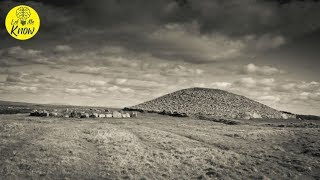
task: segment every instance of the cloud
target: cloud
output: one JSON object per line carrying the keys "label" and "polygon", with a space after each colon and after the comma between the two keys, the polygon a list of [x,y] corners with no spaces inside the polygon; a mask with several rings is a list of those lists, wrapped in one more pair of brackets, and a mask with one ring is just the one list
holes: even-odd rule
{"label": "cloud", "polygon": [[160,70],[160,74],[164,75],[165,76],[177,76],[181,77],[186,76],[198,76],[203,74],[204,72],[204,70],[197,68],[189,68],[182,65],[174,64],[161,64],[159,68]]}
{"label": "cloud", "polygon": [[42,55],[42,51],[38,50],[30,49],[24,49],[19,46],[15,46],[10,48],[0,50],[0,64],[2,67],[6,67],[19,66],[33,64],[40,64],[51,65],[55,63],[49,61],[46,57]]}
{"label": "cloud", "polygon": [[16,73],[10,74],[8,75],[6,79],[7,82],[22,82],[27,81],[23,79],[23,74],[18,72],[14,72]]}
{"label": "cloud", "polygon": [[122,88],[118,86],[114,85],[114,86],[108,88],[109,91],[114,92],[115,91],[127,93],[131,93],[136,92],[132,89],[130,88]]}
{"label": "cloud", "polygon": [[273,75],[281,73],[282,72],[278,69],[274,67],[268,66],[258,66],[252,63],[249,64],[244,66],[242,70],[241,71],[242,74],[249,74],[264,75],[266,76]]}
{"label": "cloud", "polygon": [[168,80],[186,77],[192,78],[204,76],[206,72],[205,70],[191,63],[171,61],[156,58],[148,54],[141,53],[128,50],[119,46],[114,46],[108,45],[89,52],[81,53],[76,54],[72,53],[61,60],[57,60],[56,62],[62,63],[68,66],[68,72],[75,74],[91,75],[114,79],[134,79],[130,77],[135,77],[135,79],[145,81],[155,81],[159,84]]}
{"label": "cloud", "polygon": [[17,94],[22,94],[26,95],[30,93],[33,94],[37,93],[41,94],[50,93],[55,93],[59,92],[62,87],[73,84],[68,82],[67,82],[62,79],[46,74],[39,72],[20,72],[9,70],[6,73],[7,76],[4,82],[1,83],[1,88],[0,88],[6,95]]}
{"label": "cloud", "polygon": [[290,81],[288,82],[284,82],[278,85],[275,89],[276,91],[283,92],[299,92],[303,91],[310,92],[315,92],[319,90],[320,88],[320,83],[318,82],[313,81],[309,82],[299,81],[301,82],[294,81]]}
{"label": "cloud", "polygon": [[176,59],[182,59],[190,61],[215,61],[217,60],[233,58],[241,55],[242,51],[245,47],[245,45],[242,41],[238,40],[234,40],[223,35],[218,33],[210,34],[205,35],[200,33],[199,24],[194,22],[187,24],[166,24],[160,29],[156,31],[149,35],[149,40],[158,46],[158,50],[152,53],[165,57],[176,57]]}
{"label": "cloud", "polygon": [[257,82],[256,80],[250,77],[245,77],[247,78],[241,78],[241,79],[234,82],[234,84],[246,87],[252,87],[256,86]]}
{"label": "cloud", "polygon": [[66,52],[72,51],[73,48],[71,46],[67,45],[57,45],[54,50],[54,51],[60,53],[58,52],[63,52],[61,53]]}
{"label": "cloud", "polygon": [[129,80],[127,79],[121,78],[117,78],[112,81],[114,84],[121,85],[127,82]]}
{"label": "cloud", "polygon": [[14,85],[10,86],[4,85],[5,86],[1,86],[0,89],[2,91],[5,93],[11,92],[12,93],[30,93],[34,94],[38,92],[38,87],[34,87],[24,86]]}
{"label": "cloud", "polygon": [[298,99],[306,101],[310,101],[311,100],[316,101],[320,101],[320,94],[319,92],[315,93],[305,92],[303,92],[299,94]]}
{"label": "cloud", "polygon": [[281,35],[276,35],[264,34],[260,36],[256,35],[249,35],[245,36],[244,41],[248,44],[249,44],[247,48],[251,50],[263,51],[276,48],[282,46],[280,45],[284,45],[286,42],[286,38]]}
{"label": "cloud", "polygon": [[62,83],[61,80],[61,79],[48,75],[38,72],[27,73],[23,72],[8,71],[7,74],[6,82],[11,83],[35,83],[39,84],[44,83],[53,83],[57,84],[58,83]]}
{"label": "cloud", "polygon": [[108,82],[111,84],[113,84],[117,86],[124,86],[132,88],[136,88],[140,89],[147,88],[145,89],[152,88],[156,88],[165,87],[166,85],[167,84],[158,83],[160,82],[150,80],[136,79],[121,79],[117,78]]}
{"label": "cloud", "polygon": [[65,92],[73,95],[79,95],[92,96],[96,96],[96,94],[95,94],[97,89],[92,87],[88,87],[86,88],[65,88]]}
{"label": "cloud", "polygon": [[74,68],[68,72],[75,73],[85,74],[96,75],[102,75],[109,69],[106,67],[97,67],[86,66],[82,67]]}
{"label": "cloud", "polygon": [[[320,3],[310,2],[299,2],[293,1],[287,5],[279,6],[278,2],[257,1],[245,0],[240,2],[236,0],[225,1],[197,0],[179,1],[168,0],[160,1],[152,1],[136,0],[128,2],[113,0],[105,1],[99,0],[94,3],[86,0],[74,4],[68,3],[63,6],[59,3],[51,1],[31,1],[25,2],[38,10],[44,22],[42,29],[37,38],[32,42],[40,43],[44,41],[59,44],[54,48],[58,53],[72,50],[75,45],[87,50],[94,49],[108,43],[111,47],[111,51],[118,53],[128,50],[139,53],[148,53],[152,56],[161,59],[199,63],[208,63],[232,58],[237,59],[248,54],[254,54],[271,49],[277,48],[288,43],[293,39],[315,31],[320,28],[319,17]],[[3,1],[0,6],[4,12],[17,3],[9,1]],[[68,42],[66,46],[60,42]],[[121,47],[118,49],[111,46]]]}
{"label": "cloud", "polygon": [[[247,0],[239,1],[235,0],[223,1],[201,0],[176,1],[172,0],[156,1],[133,0],[135,1],[98,0],[93,3],[88,0],[78,1],[74,3],[69,2],[64,5],[58,5],[55,1],[29,1],[25,3],[31,5],[40,13],[44,23],[44,32],[64,33],[71,34],[72,30],[62,31],[66,27],[62,25],[68,24],[69,29],[79,32],[81,28],[77,29],[73,29],[73,27],[90,27],[87,31],[93,31],[105,27],[114,30],[126,26],[132,31],[137,30],[139,26],[145,25],[142,29],[146,32],[152,30],[158,26],[171,23],[182,24],[189,23],[196,20],[200,26],[200,32],[203,34],[215,32],[224,34],[228,36],[241,36],[251,34],[258,35],[271,33],[272,34],[284,34],[290,36],[299,35],[313,31],[320,26],[318,21],[319,15],[319,3],[310,1],[301,2],[293,1],[289,4],[280,6],[277,1],[255,1]],[[3,1],[0,7],[4,7],[3,12],[7,12],[15,3],[8,1]]]}
{"label": "cloud", "polygon": [[[241,36],[249,34],[284,34],[288,36],[300,35],[307,32],[311,32],[320,25],[318,21],[319,15],[319,3],[310,1],[303,2],[293,1],[287,5],[279,6],[278,1],[256,1],[246,0],[240,1],[236,0],[222,1],[203,0],[173,1],[168,0],[160,1],[150,1],[136,0],[128,2],[120,2],[115,0],[103,1],[97,1],[93,4],[88,0],[86,0],[78,5],[79,9],[75,11],[80,22],[96,26],[107,25],[117,25],[124,20],[129,24],[140,26],[142,23],[148,26],[152,25],[174,23],[182,24],[194,21],[198,21],[200,28],[200,32],[204,34],[214,32],[223,33],[229,36]],[[96,11],[84,11],[85,8],[93,9]],[[95,21],[91,22],[93,17],[95,17]],[[313,23],[313,28],[309,26]]]}
{"label": "cloud", "polygon": [[229,89],[227,88],[231,87],[232,83],[226,82],[214,82],[210,84],[211,87],[221,89]]}
{"label": "cloud", "polygon": [[108,83],[107,82],[100,80],[90,80],[89,84],[93,86],[104,86]]}
{"label": "cloud", "polygon": [[278,96],[270,95],[266,95],[268,96],[262,96],[257,98],[258,100],[263,101],[278,102],[282,99]]}
{"label": "cloud", "polygon": [[285,81],[279,81],[281,80],[276,81],[272,78],[254,79],[256,78],[248,77],[246,78],[242,78],[231,83],[231,86],[228,87],[227,90],[240,94],[241,94],[272,106],[276,103],[280,106],[280,105],[296,103],[301,104],[314,106],[320,99],[320,83],[313,81],[309,82],[299,81],[293,81],[289,82]]}
{"label": "cloud", "polygon": [[92,80],[86,81],[79,79],[72,81],[62,79],[39,72],[23,72],[7,71],[7,77],[5,81],[1,82],[1,86],[0,90],[6,94],[18,94],[25,93],[26,97],[30,93],[37,93],[41,96],[54,95],[59,95],[60,99],[62,94],[64,98],[64,96],[82,96],[89,97],[108,96],[112,96],[111,92],[116,93],[120,96],[127,93],[133,93],[136,91],[129,87],[135,85],[135,81],[129,82],[134,84],[130,84],[122,85],[120,81],[116,81],[120,85],[114,85],[109,79],[101,80]]}
{"label": "cloud", "polygon": [[36,93],[38,90],[38,88],[36,87],[21,87],[22,90],[27,92]]}
{"label": "cloud", "polygon": [[308,82],[300,81],[289,81],[280,79],[276,80],[272,78],[260,78],[246,77],[242,78],[228,82],[224,81],[210,82],[205,83],[200,81],[195,84],[197,86],[203,87],[223,89],[236,94],[243,95],[249,98],[279,110],[283,110],[290,111],[294,113],[319,114],[320,87],[320,83],[315,81]]}
{"label": "cloud", "polygon": [[110,84],[108,83],[104,83],[104,85],[102,85],[102,81],[96,81],[93,85],[93,83],[91,80],[89,84],[83,83],[78,83],[73,85],[69,87],[64,89],[64,93],[65,92],[71,95],[82,95],[88,97],[96,97],[109,95],[112,96],[116,94],[120,96],[124,94],[130,93],[134,93],[136,91],[128,87],[123,87],[115,85]]}
{"label": "cloud", "polygon": [[296,90],[296,88],[297,84],[295,82],[291,82],[289,83],[284,83],[279,85],[276,89],[277,91],[284,92],[291,92]]}
{"label": "cloud", "polygon": [[271,91],[276,85],[275,80],[272,78],[267,78],[257,79],[250,77],[246,77],[238,80],[235,80],[232,84],[231,88],[236,90],[239,89],[244,92],[244,89],[248,90],[249,92],[262,91]]}
{"label": "cloud", "polygon": [[292,98],[293,97],[302,93],[306,93],[315,94],[320,92],[320,83],[318,82],[313,81],[309,82],[301,81],[295,81],[277,80],[277,81],[273,78],[260,78],[247,77],[237,80],[233,81],[232,84],[231,88],[237,89],[238,88],[243,88],[247,90],[253,91],[255,90],[272,92],[277,94],[279,93],[292,94]]}

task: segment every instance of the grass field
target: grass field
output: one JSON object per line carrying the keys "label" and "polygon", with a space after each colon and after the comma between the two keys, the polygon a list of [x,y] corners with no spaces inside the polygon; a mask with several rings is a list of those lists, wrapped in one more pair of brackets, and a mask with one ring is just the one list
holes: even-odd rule
{"label": "grass field", "polygon": [[140,114],[138,118],[128,119],[74,119],[30,117],[26,114],[6,115],[0,115],[0,179],[14,179],[18,178],[39,179],[167,179],[294,179],[320,179],[320,144],[319,140],[320,134],[320,121],[279,120],[252,120],[240,121],[240,124],[230,125],[218,122],[172,117],[146,113]]}

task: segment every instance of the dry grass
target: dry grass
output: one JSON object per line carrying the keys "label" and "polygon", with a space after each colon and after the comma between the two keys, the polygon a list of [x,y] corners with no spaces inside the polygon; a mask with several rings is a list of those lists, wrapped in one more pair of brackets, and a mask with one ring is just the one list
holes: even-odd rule
{"label": "dry grass", "polygon": [[[320,133],[319,127],[298,126],[292,127],[288,126],[278,127],[279,124],[287,124],[287,121],[242,121],[237,125],[228,125],[211,121],[195,120],[191,118],[180,118],[149,114],[145,114],[136,119],[67,119],[28,117],[24,115],[0,115],[0,179],[17,178],[39,179],[37,178],[58,179],[66,178],[75,179],[215,179],[265,179],[269,178],[278,179],[320,179],[320,156],[319,152],[320,144],[318,140]],[[319,125],[319,121],[311,123]],[[297,120],[294,124],[300,124]]]}

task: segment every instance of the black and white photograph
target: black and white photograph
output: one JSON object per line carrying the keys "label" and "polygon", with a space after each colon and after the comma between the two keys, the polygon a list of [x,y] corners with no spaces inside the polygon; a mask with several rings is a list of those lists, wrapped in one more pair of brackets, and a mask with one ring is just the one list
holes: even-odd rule
{"label": "black and white photograph", "polygon": [[251,179],[258,180],[287,179],[316,180],[320,178],[320,0],[75,0],[0,0],[0,179],[64,179],[68,180],[91,179],[135,179],[139,180],[178,179]]}

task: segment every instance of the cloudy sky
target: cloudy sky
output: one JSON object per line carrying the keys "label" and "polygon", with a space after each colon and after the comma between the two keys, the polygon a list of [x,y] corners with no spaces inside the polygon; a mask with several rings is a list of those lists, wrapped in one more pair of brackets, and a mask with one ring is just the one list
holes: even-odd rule
{"label": "cloudy sky", "polygon": [[[67,1],[56,0],[18,1],[0,0],[0,38],[0,100],[40,103],[86,105],[120,107],[134,105],[170,92],[189,87],[199,87],[218,88],[246,96],[277,109],[299,113],[320,115],[320,50],[320,2],[313,0],[197,0],[70,0]],[[3,24],[7,12],[13,7],[20,4],[26,4],[37,10],[41,19],[41,26],[37,35],[30,40],[20,41],[13,39],[6,31]]]}

